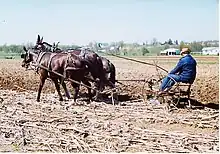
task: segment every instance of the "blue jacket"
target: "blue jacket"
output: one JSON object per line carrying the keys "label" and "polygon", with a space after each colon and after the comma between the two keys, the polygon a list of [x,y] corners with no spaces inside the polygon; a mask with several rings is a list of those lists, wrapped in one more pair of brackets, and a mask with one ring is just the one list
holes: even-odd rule
{"label": "blue jacket", "polygon": [[180,59],[177,65],[169,74],[178,74],[180,77],[181,82],[188,83],[193,83],[196,77],[196,67],[197,63],[193,57],[189,54],[187,54],[187,55],[181,58]]}

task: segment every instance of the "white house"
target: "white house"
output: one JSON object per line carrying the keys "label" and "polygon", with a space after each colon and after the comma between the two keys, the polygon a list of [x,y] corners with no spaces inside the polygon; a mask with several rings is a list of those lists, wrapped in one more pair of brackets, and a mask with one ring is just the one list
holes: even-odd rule
{"label": "white house", "polygon": [[179,49],[174,48],[171,48],[167,49],[163,51],[160,52],[160,55],[169,55],[167,56],[174,55],[179,55],[180,51]]}
{"label": "white house", "polygon": [[202,49],[202,55],[219,55],[219,47],[206,47]]}

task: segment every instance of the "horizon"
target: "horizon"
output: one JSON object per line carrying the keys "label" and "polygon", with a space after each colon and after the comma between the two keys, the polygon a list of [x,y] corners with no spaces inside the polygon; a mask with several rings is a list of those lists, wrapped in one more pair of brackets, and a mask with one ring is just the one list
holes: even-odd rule
{"label": "horizon", "polygon": [[[13,45],[34,45],[36,41],[34,42],[27,42],[19,44],[13,44],[15,43],[11,44],[6,43],[4,44],[0,44],[0,46],[4,46],[4,45],[8,46]],[[184,41],[184,43],[190,43],[197,42],[195,43],[208,42],[215,42],[217,41],[219,44],[219,40],[197,40],[199,41]],[[88,46],[89,44],[90,43],[95,43],[91,41],[92,42],[90,42],[87,44],[80,45],[78,44],[73,43],[69,44],[65,44],[59,43],[59,47],[60,45],[63,46]],[[133,42],[125,42],[122,40],[125,45],[127,45],[136,44],[136,43],[141,46],[142,44],[143,46],[143,43],[147,43],[145,42],[139,42],[141,43]],[[95,42],[98,43],[104,44],[108,43],[106,44],[111,45],[111,43],[118,43],[121,41],[113,42],[104,42],[100,41],[102,42]],[[46,41],[46,39],[43,41],[46,42],[52,45],[54,43],[58,43],[56,42],[50,42]],[[159,43],[164,43],[166,41],[168,40],[165,40],[164,42],[159,41],[158,40],[158,45],[164,46]],[[151,41],[150,43],[149,41],[148,44],[144,44],[146,45],[152,45]],[[180,45],[180,42],[182,42],[177,40],[178,42],[178,45],[176,46]],[[175,42],[173,41],[177,41],[176,40],[172,40],[173,43]],[[176,45],[176,44],[172,44],[175,45]],[[172,46],[171,44],[170,46]]]}
{"label": "horizon", "polygon": [[37,35],[43,36],[45,41],[49,43],[60,42],[60,44],[77,45],[86,45],[92,42],[96,42],[107,43],[123,41],[126,43],[136,43],[141,44],[144,42],[151,42],[154,37],[160,42],[164,42],[169,39],[187,42],[215,40],[219,41],[218,26],[218,0],[186,0],[182,1],[168,0],[150,0],[146,1],[142,0],[122,0],[118,1],[114,0],[110,1],[93,0],[92,2],[87,0],[63,0],[62,3],[57,0],[49,0],[45,1],[41,0],[36,1],[24,0],[17,1],[13,0],[1,1],[0,20],[0,45],[36,43]]}

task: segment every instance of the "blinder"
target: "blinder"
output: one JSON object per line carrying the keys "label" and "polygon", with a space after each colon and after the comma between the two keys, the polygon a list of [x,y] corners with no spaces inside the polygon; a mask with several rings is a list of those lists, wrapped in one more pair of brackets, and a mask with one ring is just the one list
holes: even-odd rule
{"label": "blinder", "polygon": [[21,58],[25,59],[23,58],[25,58],[25,54],[21,54]]}

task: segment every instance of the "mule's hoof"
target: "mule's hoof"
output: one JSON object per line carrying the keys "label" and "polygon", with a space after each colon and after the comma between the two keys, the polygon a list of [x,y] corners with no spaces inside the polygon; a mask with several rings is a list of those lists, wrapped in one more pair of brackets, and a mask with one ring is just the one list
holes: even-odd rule
{"label": "mule's hoof", "polygon": [[186,105],[187,110],[188,109],[192,109],[192,106],[190,105]]}
{"label": "mule's hoof", "polygon": [[37,99],[37,102],[40,102],[40,99]]}
{"label": "mule's hoof", "polygon": [[59,101],[63,101],[63,98],[60,98]]}
{"label": "mule's hoof", "polygon": [[71,107],[68,105],[64,108],[67,110]]}
{"label": "mule's hoof", "polygon": [[65,108],[66,111],[70,111],[70,107],[72,106],[67,105]]}
{"label": "mule's hoof", "polygon": [[73,97],[68,96],[67,98],[68,100],[72,98]]}
{"label": "mule's hoof", "polygon": [[71,99],[72,96],[68,94],[64,95],[69,99]]}
{"label": "mule's hoof", "polygon": [[94,98],[93,96],[91,100],[96,101],[98,100],[98,97],[96,95]]}
{"label": "mule's hoof", "polygon": [[90,97],[87,101],[86,99],[86,104],[91,104],[92,100],[93,101]]}
{"label": "mule's hoof", "polygon": [[1,104],[4,100],[4,99],[0,97],[0,102]]}

